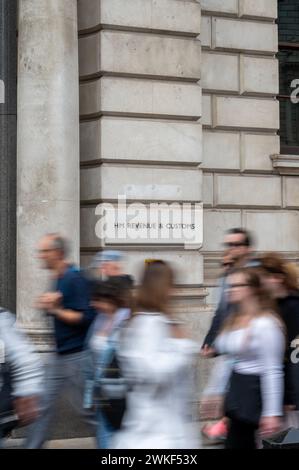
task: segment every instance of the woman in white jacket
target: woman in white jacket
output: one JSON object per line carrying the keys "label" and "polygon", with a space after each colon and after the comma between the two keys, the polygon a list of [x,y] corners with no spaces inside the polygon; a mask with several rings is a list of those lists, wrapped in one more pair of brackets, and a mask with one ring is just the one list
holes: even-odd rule
{"label": "woman in white jacket", "polygon": [[121,361],[123,372],[128,381],[130,391],[127,398],[128,405],[121,430],[117,433],[114,443],[114,447],[124,449],[148,448],[159,449],[196,448],[197,443],[192,431],[191,418],[192,386],[192,364],[195,352],[199,352],[199,347],[189,339],[180,325],[172,317],[167,308],[170,293],[173,281],[173,274],[171,268],[164,261],[155,261],[148,264],[145,270],[142,284],[138,291],[136,312],[127,329],[119,355]]}

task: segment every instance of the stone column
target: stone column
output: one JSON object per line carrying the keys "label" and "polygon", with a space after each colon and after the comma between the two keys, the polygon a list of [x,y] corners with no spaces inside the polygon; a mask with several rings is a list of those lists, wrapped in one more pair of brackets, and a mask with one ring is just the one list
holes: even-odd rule
{"label": "stone column", "polygon": [[21,326],[38,335],[45,327],[45,320],[40,312],[36,312],[33,306],[35,297],[44,290],[47,276],[41,269],[35,257],[36,244],[41,235],[50,232],[60,232],[69,238],[73,248],[72,259],[77,262],[79,258],[79,104],[78,79],[77,1],[73,0],[19,0],[18,102],[18,111],[17,234],[17,313]]}
{"label": "stone column", "polygon": [[16,150],[16,39],[16,0],[0,0],[0,306],[15,310],[16,246]]}

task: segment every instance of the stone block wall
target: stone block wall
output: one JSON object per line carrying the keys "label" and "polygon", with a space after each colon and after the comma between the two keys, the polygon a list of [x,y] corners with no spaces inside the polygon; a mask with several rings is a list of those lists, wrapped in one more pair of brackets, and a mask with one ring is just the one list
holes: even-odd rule
{"label": "stone block wall", "polygon": [[224,229],[236,226],[245,226],[255,234],[258,251],[279,250],[291,259],[297,259],[299,252],[299,239],[298,235],[299,223],[298,176],[281,176],[274,167],[270,156],[280,154],[279,125],[279,103],[276,97],[279,91],[279,68],[276,56],[278,49],[277,4],[277,0],[234,0],[230,1],[202,0],[202,79],[201,83],[203,92],[203,179],[205,210],[204,223],[204,247],[205,285],[210,286],[214,285],[217,274]]}
{"label": "stone block wall", "polygon": [[[80,83],[81,155],[81,246],[82,264],[86,266],[92,256],[101,246],[101,242],[95,235],[95,226],[98,218],[95,214],[95,206],[102,201],[116,204],[119,194],[125,195],[129,202],[202,202],[202,172],[199,166],[202,161],[202,126],[199,120],[202,115],[202,94],[199,82],[201,73],[201,44],[199,39],[201,22],[200,2],[192,0],[96,0],[78,0]],[[127,252],[129,266],[137,277],[137,259],[140,265],[148,257],[168,257],[180,273],[185,272],[186,262],[191,272],[183,276],[179,274],[177,283],[184,287],[196,288],[203,283],[203,266],[201,253],[197,250],[187,253],[183,247],[168,245],[143,246],[139,244],[127,246],[120,243],[116,247]]]}
{"label": "stone block wall", "polygon": [[278,250],[293,260],[299,260],[299,202],[298,177],[281,173],[273,164],[271,156],[280,154],[279,126],[279,103],[276,97],[279,91],[277,0],[124,0],[78,0],[79,15],[81,147],[81,249],[83,264],[87,264],[100,244],[94,233],[96,203],[103,201],[115,203],[120,190],[131,201],[181,201],[204,202],[204,242],[202,250],[189,253],[177,247],[165,246],[148,247],[136,246],[127,247],[129,269],[136,275],[144,258],[156,256],[171,260],[180,271],[178,299],[178,312],[188,312],[188,321],[196,337],[201,340],[208,327],[216,298],[217,279],[224,231],[235,226],[245,226],[255,234],[257,251]]}

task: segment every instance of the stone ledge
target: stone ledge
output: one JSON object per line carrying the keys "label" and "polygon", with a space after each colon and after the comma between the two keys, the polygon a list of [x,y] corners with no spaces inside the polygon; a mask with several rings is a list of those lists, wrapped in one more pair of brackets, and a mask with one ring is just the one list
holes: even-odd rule
{"label": "stone ledge", "polygon": [[192,0],[126,0],[125,2],[122,0],[78,0],[78,29],[80,34],[85,33],[108,26],[108,27],[145,30],[154,32],[161,31],[165,33],[196,36],[200,33],[200,26],[201,8],[199,2]]}
{"label": "stone ledge", "polygon": [[271,155],[272,165],[273,163],[273,168],[277,170],[281,175],[299,175],[299,155],[283,155],[277,154],[279,155]]}

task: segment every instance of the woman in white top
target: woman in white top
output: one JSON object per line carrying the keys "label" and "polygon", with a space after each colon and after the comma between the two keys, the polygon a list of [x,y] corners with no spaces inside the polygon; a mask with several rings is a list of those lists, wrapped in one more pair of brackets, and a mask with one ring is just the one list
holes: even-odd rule
{"label": "woman in white top", "polygon": [[275,313],[275,307],[263,289],[258,272],[251,269],[236,269],[229,277],[229,300],[237,306],[237,312],[229,317],[215,343],[216,350],[221,354],[227,354],[232,363],[232,371],[226,393],[224,407],[225,415],[230,419],[229,430],[226,443],[226,448],[234,449],[239,448],[256,448],[255,434],[258,429],[261,436],[270,435],[280,430],[283,411],[283,362],[285,346],[284,329],[279,317]]}
{"label": "woman in white top", "polygon": [[168,302],[173,282],[173,274],[169,265],[162,261],[149,262],[145,269],[143,280],[137,295],[137,306],[135,314],[129,324],[119,355],[123,372],[128,381],[130,390],[127,399],[128,407],[123,422],[122,428],[115,436],[114,447],[121,449],[134,449],[138,448],[165,449],[194,448],[198,447],[197,438],[194,438],[190,424],[192,392],[191,387],[191,368],[195,352],[199,353],[199,347],[189,339],[180,325],[172,317],[168,310]]}

